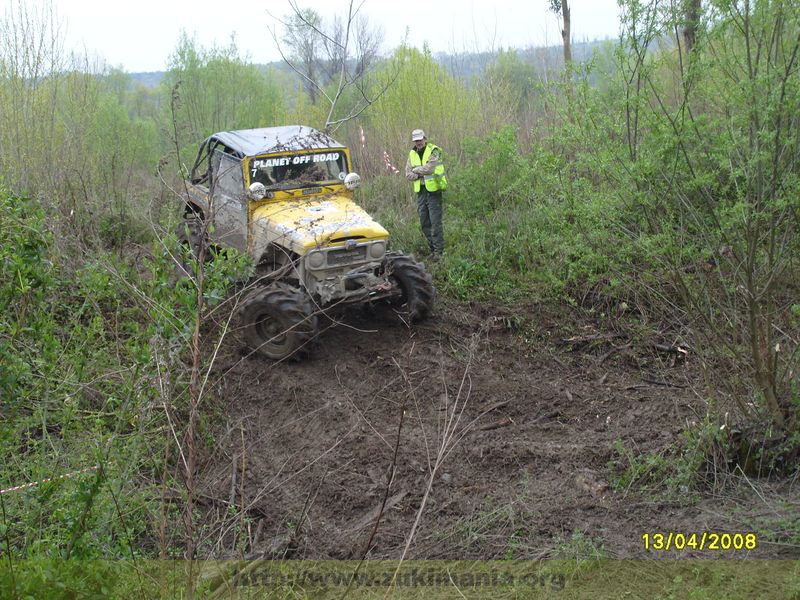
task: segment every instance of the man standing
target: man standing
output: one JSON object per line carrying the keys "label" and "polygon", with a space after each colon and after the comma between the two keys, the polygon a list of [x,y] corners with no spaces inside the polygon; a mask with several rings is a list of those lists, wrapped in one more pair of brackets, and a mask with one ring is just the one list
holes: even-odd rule
{"label": "man standing", "polygon": [[432,260],[438,260],[444,252],[444,243],[442,221],[442,193],[447,187],[447,181],[444,172],[440,148],[429,142],[423,130],[414,129],[411,136],[414,146],[410,151],[405,170],[406,178],[413,182],[414,190],[417,195],[417,208],[422,230],[429,244]]}

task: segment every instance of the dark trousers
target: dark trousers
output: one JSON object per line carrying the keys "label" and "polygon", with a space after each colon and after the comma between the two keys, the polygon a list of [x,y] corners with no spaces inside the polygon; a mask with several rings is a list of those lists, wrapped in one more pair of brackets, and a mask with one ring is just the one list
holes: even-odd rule
{"label": "dark trousers", "polygon": [[442,254],[444,251],[444,242],[442,220],[442,191],[430,192],[423,185],[417,196],[417,208],[422,231],[428,242],[432,254]]}

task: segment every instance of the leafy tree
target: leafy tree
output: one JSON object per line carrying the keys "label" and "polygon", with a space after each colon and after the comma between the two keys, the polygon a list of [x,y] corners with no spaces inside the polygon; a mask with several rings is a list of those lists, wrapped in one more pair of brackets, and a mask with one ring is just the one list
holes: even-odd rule
{"label": "leafy tree", "polygon": [[485,84],[496,91],[498,98],[508,98],[512,105],[516,106],[517,111],[530,110],[529,103],[535,92],[535,83],[538,78],[535,67],[529,62],[525,61],[516,50],[500,50],[493,62],[487,66],[484,79]]}
{"label": "leafy tree", "polygon": [[[185,142],[195,146],[198,141],[217,131],[232,129],[269,126],[279,123],[285,111],[283,95],[273,77],[241,57],[233,39],[227,47],[205,49],[183,32],[169,62],[169,67],[164,79],[163,92],[167,98],[176,90],[179,98],[177,119],[184,130]],[[166,108],[171,102],[165,101]]]}
{"label": "leafy tree", "polygon": [[285,18],[283,42],[289,50],[288,57],[301,78],[303,87],[307,94],[311,103],[316,104],[319,94],[319,83],[327,84],[330,79],[329,74],[325,79],[321,79],[323,68],[322,62],[323,58],[324,38],[321,32],[322,18],[314,9],[303,9]]}
{"label": "leafy tree", "polygon": [[[709,380],[708,393],[712,414],[722,401],[731,401],[750,422],[768,422],[767,431],[791,432],[796,425],[797,391],[792,379],[797,368],[798,351],[787,335],[787,294],[797,273],[794,258],[798,250],[798,188],[800,92],[796,72],[800,49],[800,16],[793,2],[764,0],[751,3],[711,2],[708,6],[711,29],[696,36],[688,69],[682,69],[673,46],[658,52],[655,42],[675,36],[686,15],[679,11],[663,11],[632,0],[623,4],[624,32],[620,54],[623,97],[617,106],[627,142],[625,156],[616,155],[623,170],[612,175],[604,165],[606,176],[617,180],[631,211],[621,215],[622,230],[636,237],[638,244],[665,247],[659,259],[673,283],[683,311],[680,318],[692,326]],[[748,377],[756,390],[750,401],[743,397],[740,388]],[[660,301],[674,308],[675,298],[661,296]],[[615,131],[606,130],[606,139],[619,138]]]}
{"label": "leafy tree", "polygon": [[[128,76],[118,71],[96,73],[86,60],[75,56],[64,58],[60,21],[49,4],[38,6],[18,3],[0,18],[0,162],[6,185],[14,190],[43,198],[54,215],[58,242],[65,243],[75,235],[79,241],[93,244],[99,242],[117,243],[127,227],[138,196],[147,196],[146,187],[131,184],[135,173],[151,168],[158,156],[156,125],[147,117],[135,115],[124,108],[129,84]],[[106,209],[115,214],[116,222],[110,229],[100,221],[112,222]]]}
{"label": "leafy tree", "polygon": [[432,139],[446,151],[448,160],[452,160],[463,136],[480,133],[486,125],[478,95],[470,92],[466,85],[450,76],[444,68],[435,61],[429,49],[419,50],[402,47],[395,51],[390,63],[383,67],[386,73],[393,72],[399,73],[393,85],[374,105],[368,116],[375,137],[383,147],[392,150],[392,155],[398,155],[397,162],[404,164],[410,144],[409,138],[412,128],[423,127]]}

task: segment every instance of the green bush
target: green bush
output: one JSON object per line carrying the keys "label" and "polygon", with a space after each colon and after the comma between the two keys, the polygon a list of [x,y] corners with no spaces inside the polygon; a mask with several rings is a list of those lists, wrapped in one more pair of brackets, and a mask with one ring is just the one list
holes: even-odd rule
{"label": "green bush", "polygon": [[[0,489],[26,486],[4,494],[0,538],[5,552],[13,558],[34,559],[59,556],[77,559],[128,558],[147,552],[160,500],[151,474],[162,470],[164,414],[157,404],[186,406],[186,379],[180,358],[191,340],[191,316],[198,307],[194,284],[186,278],[177,283],[174,258],[181,248],[174,237],[159,241],[144,262],[98,249],[71,256],[61,255],[45,222],[45,213],[36,202],[0,190],[0,348],[4,357],[0,364],[0,452],[6,457],[0,479]],[[213,308],[251,268],[246,258],[231,253],[226,260],[215,261],[207,266],[203,304]],[[38,570],[27,571],[34,579]]]}
{"label": "green bush", "polygon": [[445,196],[445,231],[448,254],[443,289],[461,298],[541,299],[569,297],[603,279],[609,278],[636,254],[634,244],[622,244],[613,227],[617,204],[616,198],[602,189],[596,189],[589,178],[573,172],[567,161],[542,145],[535,146],[527,155],[520,151],[514,129],[507,127],[485,138],[465,140],[464,144],[466,159],[464,165],[454,165],[449,178],[453,183]]}

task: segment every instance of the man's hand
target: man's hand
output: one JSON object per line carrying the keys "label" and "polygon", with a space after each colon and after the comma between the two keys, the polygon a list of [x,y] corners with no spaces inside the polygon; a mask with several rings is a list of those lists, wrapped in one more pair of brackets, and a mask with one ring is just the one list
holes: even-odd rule
{"label": "man's hand", "polygon": [[410,163],[407,163],[406,170],[406,174],[407,180],[413,182],[420,179],[424,179],[425,173],[425,165],[412,167],[411,168]]}

